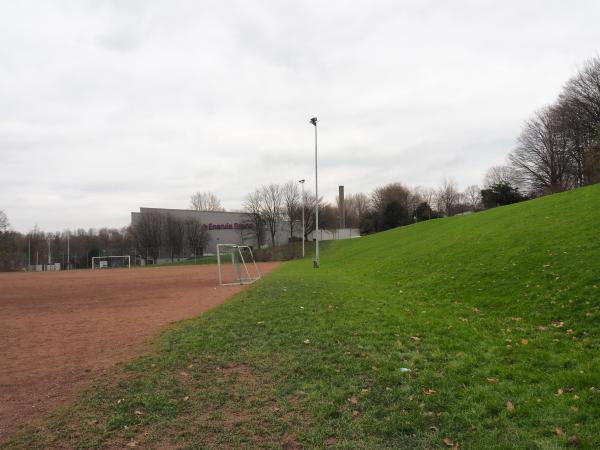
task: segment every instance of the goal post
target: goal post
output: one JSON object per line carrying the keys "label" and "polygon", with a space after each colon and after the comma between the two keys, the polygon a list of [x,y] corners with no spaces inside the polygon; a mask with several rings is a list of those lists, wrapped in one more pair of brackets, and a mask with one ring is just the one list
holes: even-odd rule
{"label": "goal post", "polygon": [[237,285],[250,284],[261,278],[262,275],[253,255],[252,250],[249,246],[230,244],[217,244],[217,260],[219,285]]}
{"label": "goal post", "polygon": [[129,255],[118,256],[114,256],[104,256],[92,257],[92,269],[124,268],[129,268],[131,267]]}

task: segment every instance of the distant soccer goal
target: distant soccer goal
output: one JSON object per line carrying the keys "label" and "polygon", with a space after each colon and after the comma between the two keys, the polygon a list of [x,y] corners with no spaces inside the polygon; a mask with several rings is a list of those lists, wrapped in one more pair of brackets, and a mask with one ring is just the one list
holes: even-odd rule
{"label": "distant soccer goal", "polygon": [[237,285],[250,284],[261,278],[261,273],[255,260],[251,249],[249,246],[230,244],[217,244],[217,250],[218,276],[220,285]]}
{"label": "distant soccer goal", "polygon": [[123,256],[110,256],[92,257],[92,269],[98,269],[121,268],[130,268],[130,255],[125,255]]}

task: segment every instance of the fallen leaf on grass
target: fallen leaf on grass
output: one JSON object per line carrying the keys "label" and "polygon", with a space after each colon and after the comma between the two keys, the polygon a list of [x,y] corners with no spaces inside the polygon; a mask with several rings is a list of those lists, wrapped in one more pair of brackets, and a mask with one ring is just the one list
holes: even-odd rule
{"label": "fallen leaf on grass", "polygon": [[138,445],[136,441],[130,441],[127,445],[127,447],[136,447]]}
{"label": "fallen leaf on grass", "polygon": [[511,412],[514,411],[515,408],[513,403],[511,401],[507,401],[506,405],[506,409]]}
{"label": "fallen leaf on grass", "polygon": [[488,377],[490,378],[486,378],[487,382],[491,384],[496,384],[498,383],[498,379],[493,377]]}
{"label": "fallen leaf on grass", "polygon": [[568,444],[574,446],[576,446],[578,443],[578,439],[576,435],[573,435],[568,438]]}
{"label": "fallen leaf on grass", "polygon": [[446,437],[446,438],[443,439],[443,443],[447,446],[453,448],[451,449],[455,450],[459,448],[458,444],[453,442],[451,438]]}
{"label": "fallen leaf on grass", "polygon": [[516,321],[520,321],[523,319],[520,317],[511,317],[511,320]]}
{"label": "fallen leaf on grass", "polygon": [[528,345],[529,342],[528,339],[521,339],[520,343],[523,345]]}
{"label": "fallen leaf on grass", "polygon": [[425,395],[429,396],[435,393],[436,391],[432,389],[428,388],[426,389],[423,390],[423,391]]}
{"label": "fallen leaf on grass", "polygon": [[139,410],[135,410],[135,412],[133,412],[137,415],[141,415],[140,416],[144,415],[144,412],[143,412]]}
{"label": "fallen leaf on grass", "polygon": [[302,342],[305,344],[310,344],[310,340],[308,339],[306,339]]}
{"label": "fallen leaf on grass", "polygon": [[357,418],[359,417],[360,413],[359,411],[353,410],[352,413],[352,418],[356,419]]}
{"label": "fallen leaf on grass", "polygon": [[568,329],[566,332],[566,334],[571,335],[575,333],[575,331],[571,329]]}
{"label": "fallen leaf on grass", "polygon": [[348,397],[348,401],[352,404],[356,404],[358,403],[358,399],[354,395],[349,398]]}
{"label": "fallen leaf on grass", "polygon": [[556,427],[554,430],[554,431],[557,436],[560,436],[564,435],[564,432],[562,428],[560,427]]}
{"label": "fallen leaf on grass", "polygon": [[189,400],[189,396],[186,396],[182,399],[185,401]]}
{"label": "fallen leaf on grass", "polygon": [[417,336],[411,336],[411,339],[416,342],[419,342],[421,339]]}

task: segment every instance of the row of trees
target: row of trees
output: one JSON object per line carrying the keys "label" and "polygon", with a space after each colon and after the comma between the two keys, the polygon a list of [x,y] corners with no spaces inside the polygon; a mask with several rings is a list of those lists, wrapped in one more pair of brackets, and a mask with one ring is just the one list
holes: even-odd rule
{"label": "row of trees", "polygon": [[120,229],[104,228],[98,230],[92,229],[87,230],[81,229],[58,232],[43,232],[36,227],[31,231],[25,234],[10,230],[7,217],[0,210],[0,220],[3,216],[6,224],[0,227],[0,271],[12,271],[31,265],[54,263],[59,262],[63,267],[80,268],[91,267],[91,258],[96,256],[113,255],[134,255],[135,243],[129,227]]}
{"label": "row of trees", "polygon": [[578,73],[567,81],[555,102],[538,110],[530,119],[525,122],[516,147],[509,155],[510,166],[514,173],[509,185],[524,189],[529,195],[536,196],[554,193],[600,181],[600,57],[595,57],[585,63]]}
{"label": "row of trees", "polygon": [[[155,261],[162,256],[168,256],[173,263],[175,258],[187,257],[193,255],[202,255],[209,241],[209,236],[205,227],[196,219],[181,219],[169,214],[164,214],[157,212],[141,212],[137,221],[130,229],[135,247],[141,256],[147,260],[151,258]],[[169,255],[160,255],[163,248],[167,249]]]}
{"label": "row of trees", "polygon": [[[66,230],[59,232],[43,232],[36,227],[28,233],[24,234],[10,229],[9,218],[0,210],[0,271],[11,271],[33,265],[59,262],[65,268],[90,268],[93,257],[113,255],[129,255],[134,262],[136,257],[151,258],[155,260],[160,256],[174,258],[186,257],[194,255],[201,255],[208,244],[208,233],[198,220],[181,220],[171,216],[151,212],[141,214],[140,219],[135,225],[118,229],[111,228]],[[161,250],[166,248],[169,254],[161,255]]]}
{"label": "row of trees", "polygon": [[[277,233],[289,233],[289,241],[294,240],[297,232],[301,232],[306,240],[315,227],[316,223],[315,216],[315,208],[317,200],[310,191],[304,191],[304,197],[297,181],[290,181],[284,184],[270,184],[262,186],[246,196],[243,205],[243,210],[251,227],[247,228],[253,233],[259,247],[267,243],[267,237],[271,245],[275,246]],[[337,208],[319,198],[319,226],[323,229],[335,230],[338,220]],[[304,212],[304,230],[300,228]]]}
{"label": "row of trees", "polygon": [[[343,222],[347,228],[360,228],[361,233],[370,233],[429,219],[484,209],[484,198],[488,207],[506,204],[474,185],[461,192],[454,181],[446,180],[438,189],[421,187],[411,188],[401,183],[392,183],[376,188],[370,195],[363,193],[356,193],[345,196],[343,209],[338,197],[334,205],[319,199],[319,228],[335,232]],[[312,192],[305,190],[303,199],[298,183],[290,181],[282,185],[276,184],[264,185],[246,196],[244,203],[244,211],[252,225],[252,232],[259,246],[266,244],[275,245],[277,232],[289,232],[289,241],[294,240],[301,223],[302,211],[304,207],[304,230],[300,230],[306,239],[315,228],[315,205],[317,200]],[[491,187],[486,187],[495,195],[496,191]],[[344,211],[344,221],[340,216]]]}
{"label": "row of trees", "polygon": [[356,194],[350,198],[360,198],[360,202],[350,202],[345,209],[349,212],[346,222],[353,226],[358,226],[362,234],[385,230],[421,221],[479,210],[483,208],[481,190],[477,185],[470,186],[461,192],[454,180],[444,180],[440,188],[420,187],[412,188],[401,183],[392,183],[376,188],[370,196],[363,194]]}

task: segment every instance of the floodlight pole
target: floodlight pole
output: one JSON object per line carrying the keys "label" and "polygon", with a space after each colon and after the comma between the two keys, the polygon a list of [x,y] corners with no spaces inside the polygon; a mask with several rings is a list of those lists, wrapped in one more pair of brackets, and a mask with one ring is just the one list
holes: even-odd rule
{"label": "floodlight pole", "polygon": [[318,206],[319,201],[318,188],[318,164],[317,141],[317,117],[310,118],[310,123],[314,125],[315,129],[315,197],[315,234],[316,238],[315,243],[315,259],[313,262],[313,268],[320,268],[319,242]]}
{"label": "floodlight pole", "polygon": [[304,187],[305,179],[299,180],[300,184],[301,182],[302,190],[302,258],[306,257],[305,256],[305,215],[304,211],[305,207],[305,198]]}

